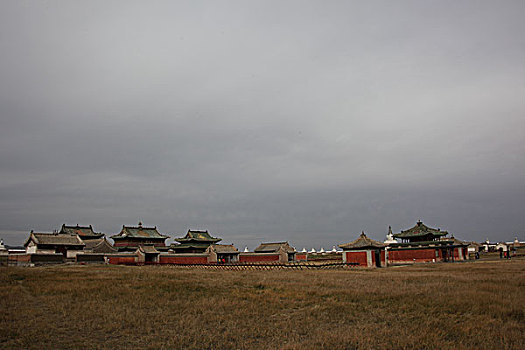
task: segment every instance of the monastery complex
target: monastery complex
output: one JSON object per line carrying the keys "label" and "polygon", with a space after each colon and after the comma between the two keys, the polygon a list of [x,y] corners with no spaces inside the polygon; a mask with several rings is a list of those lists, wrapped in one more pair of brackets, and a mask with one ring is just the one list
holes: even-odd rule
{"label": "monastery complex", "polygon": [[321,258],[344,265],[369,268],[418,263],[455,262],[468,259],[481,250],[499,250],[501,256],[509,257],[519,249],[525,249],[525,243],[516,241],[512,244],[497,248],[487,241],[485,245],[457,240],[446,231],[429,227],[419,221],[414,226],[398,233],[393,233],[390,226],[384,242],[375,241],[362,232],[354,241],[338,244],[339,250],[335,249],[327,253],[322,248],[318,254],[313,250],[307,254],[306,248],[299,252],[287,242],[276,242],[262,243],[253,251],[240,251],[233,245],[220,244],[221,238],[215,237],[206,230],[190,230],[182,237],[174,238],[175,242],[168,245],[165,241],[171,237],[158,231],[157,226],[149,227],[140,223],[136,226],[123,226],[120,232],[109,237],[114,243],[109,242],[104,233],[95,232],[92,226],[70,226],[63,224],[59,231],[48,233],[31,231],[23,247],[9,247],[0,242],[0,264],[31,266],[45,264],[70,263],[89,264],[93,263],[135,265],[155,264],[174,265],[215,265],[272,264],[297,264]]}

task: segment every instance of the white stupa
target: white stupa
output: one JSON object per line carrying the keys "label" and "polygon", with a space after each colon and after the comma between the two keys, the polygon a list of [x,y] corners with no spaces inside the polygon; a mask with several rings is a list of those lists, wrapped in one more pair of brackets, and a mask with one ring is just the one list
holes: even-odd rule
{"label": "white stupa", "polygon": [[0,239],[0,254],[4,255],[8,254],[8,251],[4,244],[4,243],[3,239]]}
{"label": "white stupa", "polygon": [[249,252],[247,245],[244,250],[245,253]]}
{"label": "white stupa", "polygon": [[319,252],[322,254],[326,253],[323,247],[322,246]]}
{"label": "white stupa", "polygon": [[331,253],[337,253],[337,251],[336,246],[333,246],[333,250],[332,248]]}
{"label": "white stupa", "polygon": [[312,248],[309,253],[314,254],[316,254],[316,250],[313,248]]}
{"label": "white stupa", "polygon": [[304,249],[300,252],[305,253],[307,252],[306,248],[302,248]]}
{"label": "white stupa", "polygon": [[394,239],[392,231],[391,226],[389,226],[389,230],[387,235],[386,236],[386,240],[384,242],[385,244],[398,243],[395,239]]}

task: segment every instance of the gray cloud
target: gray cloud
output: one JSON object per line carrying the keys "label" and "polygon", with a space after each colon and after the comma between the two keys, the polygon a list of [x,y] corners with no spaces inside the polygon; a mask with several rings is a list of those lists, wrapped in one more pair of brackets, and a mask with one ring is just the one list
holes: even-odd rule
{"label": "gray cloud", "polygon": [[518,220],[523,216],[524,174],[525,48],[522,2],[431,3],[417,2],[348,3],[286,2],[155,2],[114,2],[0,3],[0,229],[6,232],[55,229],[63,222],[89,224],[107,233],[117,232],[121,226],[143,220],[176,237],[190,227],[207,228],[234,244],[254,246],[262,240],[289,239],[295,246],[329,246],[353,239],[362,229],[381,240],[390,224],[396,231],[411,226],[419,218],[465,239],[508,239],[525,234]]}

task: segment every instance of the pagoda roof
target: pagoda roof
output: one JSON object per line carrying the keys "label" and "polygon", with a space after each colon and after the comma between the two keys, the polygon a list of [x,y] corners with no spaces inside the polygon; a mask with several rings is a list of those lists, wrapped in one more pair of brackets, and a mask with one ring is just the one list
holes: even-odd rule
{"label": "pagoda roof", "polygon": [[175,239],[176,241],[181,243],[193,241],[210,242],[215,243],[220,241],[223,239],[212,237],[207,230],[192,230],[190,229],[184,237]]}
{"label": "pagoda roof", "polygon": [[375,248],[382,248],[386,246],[386,245],[378,241],[368,238],[364,232],[362,232],[359,237],[355,240],[351,242],[344,244],[339,245],[340,248],[350,250],[354,249]]}
{"label": "pagoda roof", "polygon": [[57,233],[37,233],[32,231],[29,237],[23,246],[27,246],[31,240],[38,245],[52,245],[75,246],[85,246],[84,242],[80,239],[78,235],[63,234]]}
{"label": "pagoda roof", "polygon": [[135,238],[152,239],[166,239],[170,237],[159,233],[156,226],[152,227],[148,227],[142,226],[142,222],[137,226],[125,226],[124,224],[120,233],[110,237],[113,239]]}
{"label": "pagoda roof", "polygon": [[438,229],[431,228],[425,225],[420,221],[418,221],[415,226],[407,230],[402,231],[399,233],[392,235],[396,238],[408,238],[425,236],[429,235],[434,236],[444,236],[449,233],[446,231],[442,231]]}
{"label": "pagoda roof", "polygon": [[59,233],[64,234],[69,234],[73,235],[76,234],[80,236],[82,238],[98,238],[104,236],[104,234],[95,232],[94,231],[91,225],[87,226],[79,226],[78,224],[75,226],[70,226],[63,224]]}
{"label": "pagoda roof", "polygon": [[267,243],[262,243],[253,251],[261,253],[266,252],[278,252],[281,247],[287,252],[295,252],[296,250],[292,247],[290,246],[288,242],[271,242]]}

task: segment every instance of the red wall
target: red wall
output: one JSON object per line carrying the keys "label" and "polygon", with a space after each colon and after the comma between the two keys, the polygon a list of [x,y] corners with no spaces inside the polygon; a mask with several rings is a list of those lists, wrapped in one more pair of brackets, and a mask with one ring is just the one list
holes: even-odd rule
{"label": "red wall", "polygon": [[135,256],[125,256],[127,257],[119,256],[114,256],[108,255],[108,260],[110,264],[135,264]]}
{"label": "red wall", "polygon": [[350,252],[345,252],[346,256],[346,262],[351,263],[357,263],[360,265],[358,266],[363,266],[367,267],[368,266],[367,259],[367,253],[365,252],[356,252],[348,251]]}
{"label": "red wall", "polygon": [[406,250],[389,250],[389,263],[404,262],[410,262],[415,260],[417,262],[431,262],[434,258],[436,261],[441,259],[436,256],[435,249],[408,249]]}
{"label": "red wall", "polygon": [[[385,252],[386,251],[382,250],[380,252],[380,258],[381,266],[386,266],[386,261],[385,256],[386,258]],[[372,261],[372,266],[376,266],[375,255],[375,251],[373,250],[371,251]]]}
{"label": "red wall", "polygon": [[206,264],[208,263],[207,256],[176,256],[170,255],[172,256],[166,256],[160,255],[160,264]]}
{"label": "red wall", "polygon": [[25,255],[10,255],[9,258],[20,262],[29,262],[31,257],[30,253]]}
{"label": "red wall", "polygon": [[460,249],[464,250],[462,251],[463,255],[463,259],[466,259],[467,255],[468,257],[468,252],[467,248],[457,247],[455,248],[454,249],[454,258],[455,260],[459,260],[459,251]]}
{"label": "red wall", "polygon": [[279,261],[279,254],[266,255],[268,254],[262,255],[254,254],[246,255],[240,254],[239,257],[239,261],[242,262],[248,263],[261,262],[270,262]]}
{"label": "red wall", "polygon": [[307,259],[307,253],[300,253],[302,254],[296,253],[296,261],[306,261]]}

